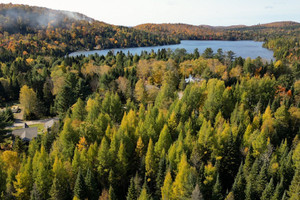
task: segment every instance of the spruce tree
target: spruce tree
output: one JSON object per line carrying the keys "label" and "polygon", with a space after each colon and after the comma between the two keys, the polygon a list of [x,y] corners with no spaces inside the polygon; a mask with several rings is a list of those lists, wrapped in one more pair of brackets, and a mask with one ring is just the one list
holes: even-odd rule
{"label": "spruce tree", "polygon": [[290,185],[289,188],[288,195],[289,195],[291,200],[295,200],[299,197],[300,191],[300,163],[298,163],[298,165],[296,167],[295,173],[292,180]]}
{"label": "spruce tree", "polygon": [[89,200],[97,200],[99,195],[98,189],[97,187],[97,183],[94,176],[93,172],[89,169],[88,168],[87,173],[85,177],[85,183],[86,187],[87,197]]}
{"label": "spruce tree", "polygon": [[76,197],[81,200],[83,200],[86,196],[86,188],[83,175],[82,176],[82,171],[83,170],[79,169],[79,172],[78,172],[74,188],[74,197]]}
{"label": "spruce tree", "polygon": [[277,185],[273,194],[271,200],[280,200],[283,194],[283,189],[284,191],[283,184],[283,179],[282,177],[279,183],[277,183]]}
{"label": "spruce tree", "polygon": [[232,187],[232,189],[234,196],[235,200],[244,200],[245,198],[245,194],[246,182],[243,171],[243,164],[241,164],[239,168],[239,170],[234,181],[234,183]]}
{"label": "spruce tree", "polygon": [[129,186],[127,195],[126,200],[137,200],[137,193],[135,187],[134,181],[132,177],[130,181],[130,186]]}
{"label": "spruce tree", "polygon": [[261,196],[262,193],[267,185],[268,181],[268,166],[267,161],[265,161],[261,169],[256,181],[256,187],[257,195]]}
{"label": "spruce tree", "polygon": [[155,145],[155,151],[156,155],[161,155],[162,150],[166,150],[164,151],[167,152],[172,142],[172,140],[168,126],[165,124],[159,136],[159,138],[156,144]]}
{"label": "spruce tree", "polygon": [[268,184],[262,194],[261,199],[262,200],[267,200],[271,199],[272,195],[274,191],[274,189],[273,178],[271,178],[270,182]]}
{"label": "spruce tree", "polygon": [[213,188],[212,195],[212,200],[223,200],[222,189],[222,188],[219,178],[219,173],[217,176],[216,182]]}
{"label": "spruce tree", "polygon": [[4,112],[0,112],[0,143],[3,143],[4,139],[10,136],[8,134],[7,136],[8,130],[4,128],[9,125],[7,116],[6,116]]}
{"label": "spruce tree", "polygon": [[114,191],[113,187],[110,185],[109,190],[109,200],[117,200],[117,198]]}
{"label": "spruce tree", "polygon": [[153,143],[151,138],[148,145],[146,156],[145,159],[145,163],[146,175],[149,179],[148,182],[153,181],[153,182],[155,181],[151,179],[154,179],[156,172],[156,164],[154,152],[154,148]]}
{"label": "spruce tree", "polygon": [[171,199],[172,191],[172,183],[173,183],[170,171],[168,171],[165,177],[163,187],[161,189],[161,196],[163,200],[166,200]]}
{"label": "spruce tree", "polygon": [[85,105],[83,101],[79,98],[78,99],[72,111],[72,118],[73,120],[76,119],[80,121],[84,121],[86,114],[87,113],[85,109]]}
{"label": "spruce tree", "polygon": [[158,198],[161,194],[161,187],[163,186],[165,174],[166,166],[166,162],[165,155],[163,155],[160,160],[159,165],[158,172],[156,178],[156,191],[155,193]]}

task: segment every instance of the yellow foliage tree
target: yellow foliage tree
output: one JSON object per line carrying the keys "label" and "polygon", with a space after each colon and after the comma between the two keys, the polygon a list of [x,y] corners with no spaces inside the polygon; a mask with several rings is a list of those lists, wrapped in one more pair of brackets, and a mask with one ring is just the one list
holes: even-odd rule
{"label": "yellow foliage tree", "polygon": [[24,110],[24,114],[25,118],[27,117],[31,117],[29,116],[33,114],[35,115],[38,115],[38,101],[37,96],[33,89],[30,88],[26,85],[25,85],[21,88],[20,93],[20,103]]}

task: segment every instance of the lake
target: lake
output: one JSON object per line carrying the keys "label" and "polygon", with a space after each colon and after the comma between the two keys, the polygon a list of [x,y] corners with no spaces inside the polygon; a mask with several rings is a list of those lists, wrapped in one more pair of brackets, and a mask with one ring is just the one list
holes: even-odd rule
{"label": "lake", "polygon": [[119,51],[123,51],[125,53],[129,52],[133,54],[139,54],[143,51],[151,52],[152,48],[156,53],[160,49],[166,49],[170,48],[173,51],[178,48],[183,48],[187,50],[187,53],[193,53],[194,49],[198,48],[199,52],[203,53],[205,49],[211,47],[215,54],[219,48],[223,49],[223,52],[229,51],[233,51],[237,57],[241,56],[241,57],[245,58],[249,57],[253,59],[257,58],[258,56],[269,61],[271,60],[275,60],[273,56],[273,51],[267,49],[262,47],[263,42],[251,41],[219,41],[215,40],[211,41],[203,40],[182,40],[180,44],[159,46],[145,47],[121,48],[100,50],[84,51],[79,51],[69,54],[69,56],[74,56],[83,55],[87,56],[96,53],[100,55],[106,55],[111,49],[115,53]]}

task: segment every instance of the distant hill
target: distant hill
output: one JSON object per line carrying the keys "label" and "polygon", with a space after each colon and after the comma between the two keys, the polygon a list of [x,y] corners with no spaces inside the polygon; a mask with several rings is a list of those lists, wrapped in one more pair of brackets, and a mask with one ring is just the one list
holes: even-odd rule
{"label": "distant hill", "polygon": [[206,39],[229,40],[243,40],[247,39],[254,40],[252,39],[261,40],[269,36],[269,34],[275,35],[288,34],[293,34],[296,32],[298,33],[300,29],[300,23],[296,22],[288,21],[284,21],[282,22],[275,22],[250,26],[242,25],[223,26],[219,26],[199,25],[200,26],[185,24],[143,24],[133,27],[139,30],[148,31],[152,33],[159,34],[175,35],[181,39],[201,39],[208,40]]}
{"label": "distant hill", "polygon": [[40,7],[14,4],[0,4],[0,54],[8,50],[7,54],[16,54],[20,55],[30,53],[45,55],[52,55],[61,56],[77,50],[92,49],[99,49],[127,47],[150,46],[169,44],[174,44],[179,42],[178,38],[170,36],[163,36],[140,30],[123,26],[116,26],[95,20],[79,13],[54,10]]}

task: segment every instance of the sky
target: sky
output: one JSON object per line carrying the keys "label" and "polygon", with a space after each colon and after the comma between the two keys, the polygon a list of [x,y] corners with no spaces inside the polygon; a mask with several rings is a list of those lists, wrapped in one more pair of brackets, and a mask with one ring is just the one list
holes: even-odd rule
{"label": "sky", "polygon": [[97,20],[116,25],[131,26],[146,23],[183,23],[197,25],[228,26],[231,25],[253,25],[278,21],[293,21],[300,22],[300,0],[146,0],[80,0],[82,1],[74,0],[0,0],[0,3],[11,3],[24,4],[44,7],[61,10],[75,11],[86,15]]}

